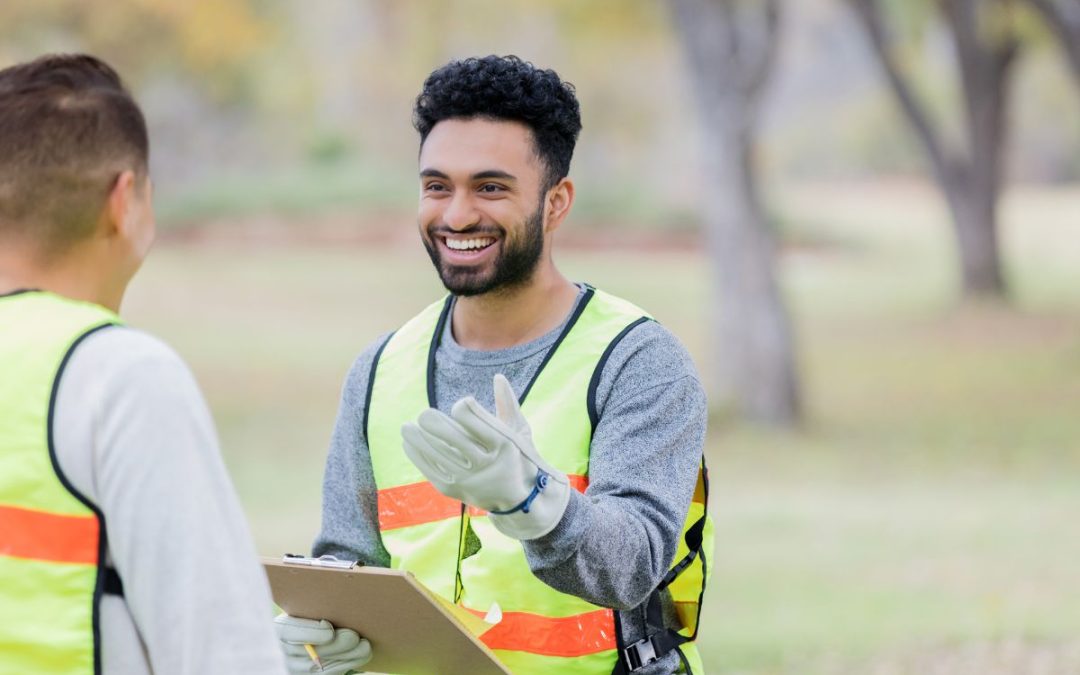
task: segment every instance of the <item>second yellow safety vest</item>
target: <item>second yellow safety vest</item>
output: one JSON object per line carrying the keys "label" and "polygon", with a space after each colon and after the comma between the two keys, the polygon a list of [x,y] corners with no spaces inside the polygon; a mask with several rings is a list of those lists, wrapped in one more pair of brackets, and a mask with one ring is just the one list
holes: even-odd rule
{"label": "second yellow safety vest", "polygon": [[[497,531],[485,513],[441,495],[405,456],[399,428],[434,403],[434,357],[451,309],[450,298],[432,305],[402,327],[382,346],[372,365],[364,424],[377,487],[381,540],[391,556],[391,567],[409,570],[429,588],[480,616],[496,605],[503,619],[481,637],[511,671],[519,675],[556,673],[610,675],[620,662],[624,672],[655,653],[678,647],[694,673],[704,672],[695,646],[700,602],[707,576],[706,553],[712,552],[712,520],[706,516],[707,474],[702,463],[697,490],[687,518],[675,564],[660,587],[670,592],[684,625],[629,646],[621,643],[616,612],[548,587],[531,573],[520,542]],[[520,399],[524,416],[530,422],[535,442],[547,461],[568,475],[572,487],[584,493],[588,485],[589,449],[596,422],[595,393],[601,371],[612,348],[630,329],[651,318],[635,305],[589,287]],[[660,624],[659,588],[648,603],[653,625]]]}

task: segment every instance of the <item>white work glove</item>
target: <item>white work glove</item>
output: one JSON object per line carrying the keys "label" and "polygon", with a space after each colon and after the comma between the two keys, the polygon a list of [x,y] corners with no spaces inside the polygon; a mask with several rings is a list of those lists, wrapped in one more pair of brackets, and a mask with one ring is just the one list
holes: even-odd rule
{"label": "white work glove", "polygon": [[442,494],[488,511],[492,522],[502,533],[520,540],[534,539],[549,533],[560,520],[568,504],[570,487],[566,474],[549,465],[534,447],[529,425],[523,415],[512,387],[503,375],[497,374],[494,379],[495,416],[486,410],[471,396],[455,402],[449,416],[434,409],[423,410],[415,423],[406,423],[402,428],[405,453],[415,465]]}
{"label": "white work glove", "polygon": [[[325,675],[343,675],[360,670],[371,660],[372,652],[369,642],[350,629],[336,629],[329,621],[308,619],[281,614],[275,618],[275,629],[286,656],[286,663],[290,675],[321,673]],[[321,661],[322,669],[313,661],[305,648],[306,643],[312,645]]]}

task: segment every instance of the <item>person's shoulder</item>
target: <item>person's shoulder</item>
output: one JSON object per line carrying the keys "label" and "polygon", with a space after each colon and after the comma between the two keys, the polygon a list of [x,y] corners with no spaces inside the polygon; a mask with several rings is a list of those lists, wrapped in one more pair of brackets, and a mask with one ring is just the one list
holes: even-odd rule
{"label": "person's shoulder", "polygon": [[691,355],[675,334],[655,320],[647,320],[636,324],[619,338],[610,348],[607,358],[599,365],[596,374],[595,404],[598,411],[606,410],[609,401],[629,401],[648,391],[658,391],[663,388],[688,392],[699,392],[702,388],[698,373]]}
{"label": "person's shoulder", "polygon": [[163,340],[145,331],[121,324],[96,331],[80,342],[72,352],[62,375],[61,384],[63,390],[81,400],[108,401],[126,401],[143,409],[158,405],[166,405],[201,400],[202,394],[193,372],[179,354]]}
{"label": "person's shoulder", "polygon": [[356,357],[348,370],[343,388],[343,395],[352,398],[356,397],[362,401],[365,395],[372,369],[380,352],[392,336],[394,332],[386,332],[379,336],[373,341]]}
{"label": "person's shoulder", "polygon": [[161,339],[147,332],[125,325],[116,325],[97,331],[86,337],[72,353],[72,366],[82,365],[101,373],[127,371],[140,368],[173,369],[187,373],[188,367],[176,351]]}
{"label": "person's shoulder", "polygon": [[631,365],[653,371],[658,374],[667,373],[669,379],[676,379],[689,375],[697,377],[697,372],[692,358],[686,348],[676,335],[663,325],[654,320],[647,320],[636,325],[622,336],[620,340],[613,346],[609,358],[609,365],[620,368]]}
{"label": "person's shoulder", "polygon": [[73,349],[60,376],[55,398],[53,426],[56,454],[61,469],[81,492],[93,501],[103,499],[99,470],[122,471],[133,466],[143,466],[171,446],[158,440],[164,428],[172,429],[163,435],[176,442],[184,435],[173,432],[177,429],[198,429],[203,437],[213,427],[194,376],[177,353],[163,341],[146,332],[122,325],[113,325],[90,333]]}
{"label": "person's shoulder", "polygon": [[380,335],[363,349],[354,360],[350,368],[350,378],[353,373],[362,372],[365,378],[373,365],[377,357],[391,337],[393,336],[394,331],[389,331]]}

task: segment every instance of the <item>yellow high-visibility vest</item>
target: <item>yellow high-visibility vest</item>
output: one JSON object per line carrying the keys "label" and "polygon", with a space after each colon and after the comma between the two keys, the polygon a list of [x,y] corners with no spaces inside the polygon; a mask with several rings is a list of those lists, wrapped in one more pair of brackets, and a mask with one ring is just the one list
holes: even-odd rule
{"label": "yellow high-visibility vest", "polygon": [[[502,620],[481,637],[511,671],[519,675],[556,673],[610,675],[618,659],[625,659],[614,612],[549,587],[532,574],[520,542],[497,531],[485,513],[439,494],[404,454],[400,427],[434,405],[434,356],[451,308],[449,298],[434,304],[396,331],[377,353],[371,372],[364,424],[377,487],[380,534],[394,567],[411,571],[427,587],[476,614],[484,615],[494,603],[502,610]],[[523,415],[530,421],[535,444],[548,462],[568,475],[572,487],[584,493],[588,485],[590,443],[597,420],[594,397],[600,373],[612,347],[633,327],[651,318],[635,305],[589,287],[583,299],[527,389],[521,393]],[[713,527],[706,510],[707,476],[703,462],[675,564],[663,584],[676,604],[683,626],[656,639],[676,642],[694,673],[704,672],[695,644],[699,606],[707,575],[705,553],[712,551]]]}
{"label": "yellow high-visibility vest", "polygon": [[75,301],[45,292],[25,291],[0,297],[0,609],[0,675],[95,675],[101,672],[98,618],[99,597],[105,590],[105,525],[102,513],[70,484],[60,470],[53,445],[52,420],[59,379],[72,349],[85,337],[99,328],[119,323],[115,314],[99,306]]}

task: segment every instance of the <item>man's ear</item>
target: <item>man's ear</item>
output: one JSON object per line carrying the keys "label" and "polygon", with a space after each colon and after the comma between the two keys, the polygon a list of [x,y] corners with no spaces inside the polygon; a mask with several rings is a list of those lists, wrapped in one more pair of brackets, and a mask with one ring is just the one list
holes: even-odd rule
{"label": "man's ear", "polygon": [[106,235],[111,237],[118,235],[126,237],[131,235],[132,220],[129,216],[130,211],[134,208],[138,186],[138,182],[133,170],[124,170],[116,179],[109,193],[103,215],[105,221]]}
{"label": "man's ear", "polygon": [[551,232],[558,228],[569,213],[574,200],[575,188],[571,179],[564,177],[549,191],[545,201],[546,221],[546,231]]}

